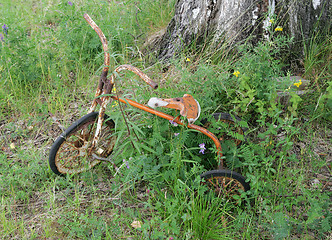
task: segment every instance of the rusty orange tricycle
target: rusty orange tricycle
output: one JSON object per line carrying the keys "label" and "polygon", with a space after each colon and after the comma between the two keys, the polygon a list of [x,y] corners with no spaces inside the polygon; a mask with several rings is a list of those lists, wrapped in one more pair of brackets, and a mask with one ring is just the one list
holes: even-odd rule
{"label": "rusty orange tricycle", "polygon": [[[118,168],[112,158],[113,151],[119,142],[115,133],[115,124],[113,120],[105,114],[106,107],[112,101],[117,101],[121,103],[126,104],[152,114],[169,121],[173,124],[185,126],[209,137],[214,143],[218,160],[218,166],[214,169],[201,174],[202,182],[219,195],[221,196],[238,195],[245,191],[249,190],[250,186],[240,174],[230,170],[225,169],[221,143],[224,139],[224,135],[216,133],[216,135],[208,130],[209,122],[205,121],[200,121],[206,123],[201,126],[195,125],[194,122],[199,118],[201,110],[198,101],[194,99],[191,95],[186,94],[182,97],[164,99],[153,97],[148,101],[147,106],[127,98],[121,98],[118,92],[113,91],[116,77],[120,71],[127,70],[133,72],[154,89],[159,86],[139,69],[130,65],[124,65],[118,66],[110,77],[108,77],[110,58],[107,41],[102,31],[90,17],[88,14],[83,14],[85,19],[98,35],[102,43],[104,54],[104,65],[94,99],[87,114],[75,122],[57,138],[51,148],[49,156],[49,164],[52,171],[58,175],[75,174],[89,170],[102,161],[112,162],[111,163],[117,172]],[[216,121],[220,121],[235,125],[237,119],[226,113],[216,113],[212,115]],[[175,117],[155,109],[158,107],[169,108],[179,111],[179,115]],[[237,127],[239,133],[243,135],[243,128]],[[241,141],[235,138],[235,144],[239,145]],[[95,112],[98,105],[100,106],[99,112]],[[200,147],[204,150],[204,145]],[[125,113],[122,117],[126,118]]]}

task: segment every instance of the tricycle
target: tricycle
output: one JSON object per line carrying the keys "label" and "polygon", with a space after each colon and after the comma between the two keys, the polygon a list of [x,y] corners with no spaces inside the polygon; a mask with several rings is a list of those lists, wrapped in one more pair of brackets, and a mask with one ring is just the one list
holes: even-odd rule
{"label": "tricycle", "polygon": [[[167,120],[174,124],[181,125],[190,129],[193,129],[209,137],[214,143],[218,160],[218,168],[201,174],[202,182],[219,195],[225,197],[235,195],[240,195],[243,191],[247,191],[251,188],[243,176],[236,172],[226,169],[225,167],[221,144],[224,139],[224,134],[215,134],[208,130],[209,123],[205,121],[204,126],[195,125],[194,123],[200,116],[201,109],[198,101],[188,94],[181,97],[163,99],[154,97],[148,101],[147,106],[128,98],[121,98],[117,92],[112,91],[115,84],[116,77],[121,71],[126,70],[133,72],[154,89],[158,89],[158,84],[153,81],[144,73],[139,69],[130,65],[121,65],[115,68],[114,72],[108,77],[110,65],[110,55],[108,51],[108,44],[104,34],[88,14],[84,14],[85,19],[98,35],[101,41],[104,52],[104,64],[95,95],[87,114],[75,122],[58,137],[53,144],[50,150],[49,157],[49,164],[51,169],[54,173],[59,175],[74,174],[89,170],[102,161],[106,161],[111,162],[115,170],[119,170],[115,163],[110,157],[117,142],[117,137],[115,133],[115,123],[105,112],[108,104],[113,101],[117,101],[157,116]],[[216,121],[226,122],[232,126],[238,120],[227,113],[214,113],[213,116]],[[174,109],[179,111],[179,115],[175,117],[160,111],[156,110],[157,107]],[[237,139],[234,144],[239,145],[241,141]],[[243,134],[243,129],[239,128],[239,134]],[[99,104],[99,111],[95,111]],[[122,118],[127,118],[124,114]]]}

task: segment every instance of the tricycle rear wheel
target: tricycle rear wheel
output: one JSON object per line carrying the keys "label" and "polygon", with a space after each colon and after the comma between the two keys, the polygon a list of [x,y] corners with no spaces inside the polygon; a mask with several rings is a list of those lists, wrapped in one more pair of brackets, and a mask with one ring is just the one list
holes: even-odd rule
{"label": "tricycle rear wheel", "polygon": [[[242,120],[238,117],[234,115],[232,115],[228,113],[215,113],[211,116],[213,121],[209,121],[207,119],[203,119],[202,121],[203,127],[207,129],[213,133],[218,137],[219,141],[223,141],[228,140],[234,142],[236,146],[238,146],[242,144],[244,139],[244,134],[246,130],[237,124]],[[218,126],[214,126],[213,122],[214,120],[218,124],[223,124],[224,125]],[[223,131],[222,130],[221,132],[222,128],[224,128]],[[239,136],[242,135],[243,137]]]}
{"label": "tricycle rear wheel", "polygon": [[200,175],[204,185],[208,186],[209,189],[215,192],[215,193],[218,197],[230,199],[235,195],[236,195],[240,196],[242,192],[244,192],[250,190],[250,185],[246,182],[244,177],[240,174],[236,172],[229,170],[221,169],[223,170],[214,170],[206,172]]}

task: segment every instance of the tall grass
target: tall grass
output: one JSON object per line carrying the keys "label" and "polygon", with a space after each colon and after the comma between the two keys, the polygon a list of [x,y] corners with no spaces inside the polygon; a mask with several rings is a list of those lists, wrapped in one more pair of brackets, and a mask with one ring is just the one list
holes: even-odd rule
{"label": "tall grass", "polygon": [[[181,58],[174,59],[168,70],[162,73],[162,64],[148,65],[142,52],[142,44],[149,35],[165,27],[173,14],[175,1],[47,1],[5,1],[0,2],[0,25],[9,27],[7,34],[2,30],[0,69],[0,133],[0,236],[4,239],[89,239],[282,239],[296,237],[302,239],[325,239],[331,236],[331,189],[329,184],[331,173],[330,151],[331,75],[331,38],[315,34],[305,47],[304,74],[310,81],[307,95],[298,97],[295,82],[288,82],[282,87],[273,80],[285,74],[279,51],[290,40],[274,33],[273,42],[262,42],[255,47],[241,46],[236,50],[238,56],[213,55],[212,62],[187,49]],[[186,93],[193,95],[200,103],[202,110],[201,119],[210,119],[214,112],[230,112],[242,116],[241,126],[247,126],[246,143],[238,147],[226,141],[222,145],[227,165],[244,175],[251,185],[251,190],[240,197],[236,204],[208,193],[199,176],[202,172],[210,170],[207,161],[214,162],[213,149],[207,138],[185,128],[172,126],[168,122],[132,108],[126,108],[130,129],[139,139],[134,136],[122,139],[123,146],[131,140],[135,146],[118,150],[116,158],[120,170],[115,171],[110,164],[103,163],[88,172],[72,176],[58,177],[50,171],[47,161],[50,146],[61,131],[50,114],[66,127],[85,114],[92,99],[103,62],[102,49],[98,38],[82,17],[87,12],[102,29],[109,41],[112,67],[125,63],[132,63],[148,72],[161,86],[154,92],[131,74],[122,75],[117,84],[117,91],[144,103],[152,96],[179,97]],[[116,121],[119,132],[127,133],[127,127],[123,122],[117,105],[111,105],[107,112]],[[278,97],[280,91],[290,96],[286,106]],[[210,154],[202,155],[198,144],[205,142]],[[293,74],[289,67],[289,75]]]}
{"label": "tall grass", "polygon": [[[24,112],[25,108],[29,112],[37,107],[42,108],[44,104],[40,96],[48,96],[55,88],[62,99],[73,100],[64,97],[70,92],[72,87],[88,89],[94,86],[96,81],[93,77],[98,73],[99,68],[103,61],[101,44],[98,37],[82,17],[84,13],[90,14],[104,32],[109,41],[112,64],[127,63],[132,57],[137,55],[139,51],[137,44],[146,38],[148,32],[165,26],[172,15],[173,1],[155,1],[139,3],[132,1],[119,2],[111,1],[91,1],[87,3],[82,1],[43,1],[37,2],[27,1],[23,4],[13,1],[4,1],[0,10],[2,27],[4,23],[8,28],[8,34],[3,33],[4,38],[1,44],[1,95],[7,100],[2,102],[3,108],[14,108]],[[69,102],[54,103],[58,109],[61,104],[65,105]],[[29,98],[34,100],[27,102]]]}

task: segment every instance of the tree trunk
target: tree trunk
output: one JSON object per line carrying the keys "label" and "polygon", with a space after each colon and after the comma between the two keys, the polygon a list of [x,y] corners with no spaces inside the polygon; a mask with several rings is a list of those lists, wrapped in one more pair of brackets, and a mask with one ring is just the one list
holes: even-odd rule
{"label": "tree trunk", "polygon": [[[208,39],[213,48],[217,48],[223,43],[230,44],[246,40],[250,36],[252,41],[256,42],[262,38],[269,38],[267,29],[273,24],[273,26],[281,26],[285,32],[294,38],[295,42],[301,42],[311,36],[311,34],[319,28],[328,26],[331,29],[331,0],[178,0],[175,9],[175,14],[173,18],[170,22],[161,40],[159,50],[159,59],[169,59],[192,44],[201,44]],[[271,23],[274,19],[276,23]]]}

